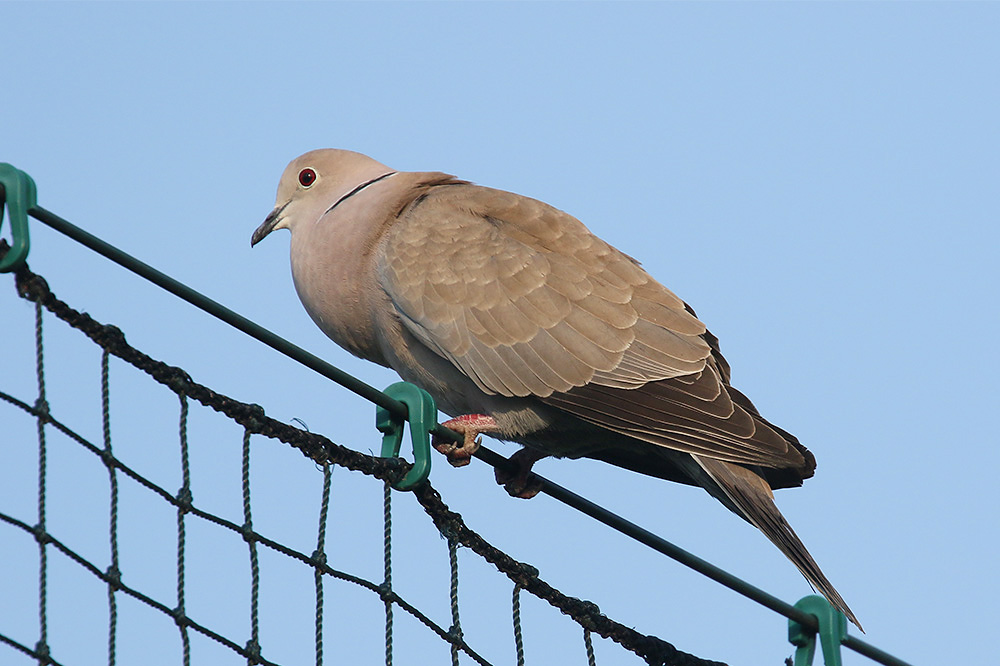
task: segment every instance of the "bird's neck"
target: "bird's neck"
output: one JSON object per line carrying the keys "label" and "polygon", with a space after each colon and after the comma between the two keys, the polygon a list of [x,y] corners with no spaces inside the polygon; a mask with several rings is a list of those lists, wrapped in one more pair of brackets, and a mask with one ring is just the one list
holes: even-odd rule
{"label": "bird's neck", "polygon": [[401,172],[376,182],[341,200],[337,206],[304,229],[296,228],[292,236],[292,270],[295,287],[308,313],[324,333],[355,355],[386,366],[378,338],[379,329],[371,314],[389,308],[388,299],[378,280],[377,253],[381,241],[401,210],[427,188],[428,176],[440,177],[445,175]]}

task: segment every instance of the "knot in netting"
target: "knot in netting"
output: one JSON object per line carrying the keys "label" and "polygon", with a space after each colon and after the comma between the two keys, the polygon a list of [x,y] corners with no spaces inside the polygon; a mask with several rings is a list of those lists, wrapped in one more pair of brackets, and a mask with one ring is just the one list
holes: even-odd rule
{"label": "knot in netting", "polygon": [[116,326],[112,325],[102,325],[96,335],[97,341],[102,347],[109,348],[115,348],[127,344],[124,332]]}
{"label": "knot in netting", "polygon": [[459,532],[455,525],[450,522],[442,522],[438,527],[441,536],[446,540],[454,543],[456,547],[461,547],[462,544],[459,541]]}
{"label": "knot in netting", "polygon": [[519,563],[519,567],[523,575],[529,578],[538,578],[540,574],[539,569],[529,564],[525,563]]}
{"label": "knot in netting", "polygon": [[31,531],[35,538],[35,539],[39,544],[44,545],[51,543],[53,540],[51,536],[47,532],[43,524],[39,523],[32,527]]}
{"label": "knot in netting", "polygon": [[693,656],[679,651],[671,645],[654,636],[647,635],[640,640],[639,647],[643,650],[645,662],[651,666],[687,666],[696,664],[701,665],[706,662]]}
{"label": "knot in netting", "polygon": [[266,417],[265,409],[259,405],[251,403],[244,406],[246,414],[243,418],[243,424],[248,430],[258,433],[262,431]]}
{"label": "knot in netting", "polygon": [[386,583],[378,584],[374,589],[379,595],[383,602],[396,602],[398,598],[395,592],[391,588],[390,584]]}
{"label": "knot in netting", "polygon": [[319,568],[323,568],[327,563],[327,557],[325,553],[318,549],[312,553],[311,558],[311,562],[315,567]]}
{"label": "knot in netting", "polygon": [[118,567],[114,565],[110,565],[106,571],[105,575],[105,579],[108,584],[113,590],[117,590],[121,589],[121,573]]}
{"label": "knot in netting", "polygon": [[33,406],[36,415],[44,422],[48,422],[50,419],[50,409],[48,401],[43,397],[39,397],[35,402]]}
{"label": "knot in netting", "polygon": [[454,623],[449,629],[447,633],[447,636],[450,642],[457,645],[462,643],[464,639],[464,635],[460,626]]}
{"label": "knot in netting", "polygon": [[163,376],[163,383],[169,388],[179,395],[187,395],[193,383],[193,379],[183,369],[172,366],[166,366]]}
{"label": "knot in netting", "polygon": [[193,501],[191,489],[187,487],[182,487],[178,492],[176,496],[176,502],[179,509],[185,513],[189,512],[193,507]]}
{"label": "knot in netting", "polygon": [[50,649],[46,642],[40,640],[35,645],[34,650],[39,660],[45,663],[51,663],[50,656]]}
{"label": "knot in netting", "polygon": [[174,620],[175,624],[182,629],[186,627],[190,624],[190,620],[186,615],[182,606],[177,606],[170,611],[169,614]]}
{"label": "knot in netting", "polygon": [[256,639],[251,639],[246,644],[244,650],[249,663],[252,664],[257,663],[261,663],[261,648],[259,643]]}
{"label": "knot in netting", "polygon": [[28,272],[25,267],[17,272],[16,279],[16,289],[19,296],[33,302],[39,302],[45,299],[50,293],[49,287],[45,279],[38,275]]}
{"label": "knot in netting", "polygon": [[376,475],[383,480],[387,481],[391,484],[395,484],[402,480],[412,466],[410,463],[401,458],[377,458],[378,464],[382,465],[386,471],[383,475]]}
{"label": "knot in netting", "polygon": [[252,523],[246,520],[240,528],[240,533],[244,541],[249,544],[255,543],[258,539],[258,538],[252,527]]}

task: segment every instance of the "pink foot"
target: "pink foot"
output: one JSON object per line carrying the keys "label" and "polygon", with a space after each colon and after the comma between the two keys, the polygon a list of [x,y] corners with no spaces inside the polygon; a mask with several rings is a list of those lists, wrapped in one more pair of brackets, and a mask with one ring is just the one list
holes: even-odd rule
{"label": "pink foot", "polygon": [[523,448],[510,456],[508,461],[513,469],[508,470],[496,469],[495,476],[498,484],[503,485],[506,491],[513,497],[529,499],[540,493],[541,485],[535,478],[530,478],[533,464],[547,455],[532,448]]}
{"label": "pink foot", "polygon": [[456,444],[448,440],[442,440],[436,437],[432,437],[432,446],[445,455],[452,466],[459,467],[468,465],[473,455],[479,448],[481,441],[478,435],[485,432],[499,432],[499,427],[494,419],[488,415],[476,414],[458,416],[441,424],[463,434],[465,439],[461,445]]}

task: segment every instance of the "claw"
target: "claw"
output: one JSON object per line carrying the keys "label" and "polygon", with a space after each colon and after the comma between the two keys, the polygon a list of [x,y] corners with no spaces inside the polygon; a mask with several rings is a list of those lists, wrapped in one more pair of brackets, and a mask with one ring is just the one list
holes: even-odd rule
{"label": "claw", "polygon": [[[463,434],[463,442],[459,444],[432,436],[432,446],[447,457],[449,464],[457,468],[468,465],[472,457],[481,445],[481,432],[499,432],[500,428],[491,416],[479,414],[458,416],[441,424]],[[535,449],[523,448],[510,456],[508,469],[495,469],[495,476],[498,484],[503,485],[510,496],[529,500],[541,491],[541,483],[531,473],[533,464],[547,455]]]}
{"label": "claw", "polygon": [[468,465],[472,457],[481,445],[481,438],[477,437],[476,433],[472,431],[463,431],[464,439],[463,444],[457,444],[453,442],[434,439],[433,446],[440,452],[444,454],[451,465],[457,467]]}
{"label": "claw", "polygon": [[436,437],[432,437],[432,445],[440,452],[444,454],[451,465],[457,467],[468,465],[472,457],[481,445],[480,433],[487,432],[498,432],[499,428],[495,420],[490,416],[478,414],[460,416],[445,422],[441,425],[464,434],[463,444],[456,444],[449,440],[442,440]]}
{"label": "claw", "polygon": [[534,463],[547,456],[546,454],[531,448],[523,448],[510,456],[508,461],[512,465],[506,469],[496,468],[495,473],[497,483],[504,486],[505,490],[513,497],[524,499],[530,499],[539,493],[541,489],[541,482],[533,476],[531,470]]}

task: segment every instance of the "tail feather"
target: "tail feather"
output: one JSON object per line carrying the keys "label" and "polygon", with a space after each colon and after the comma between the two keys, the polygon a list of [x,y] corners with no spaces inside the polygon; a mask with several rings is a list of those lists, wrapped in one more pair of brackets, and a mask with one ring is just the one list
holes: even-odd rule
{"label": "tail feather", "polygon": [[759,529],[792,561],[813,587],[863,632],[861,625],[852,611],[821,570],[797,535],[775,505],[770,487],[764,479],[750,470],[741,466],[698,456],[692,456],[718,488],[705,488],[729,508]]}

